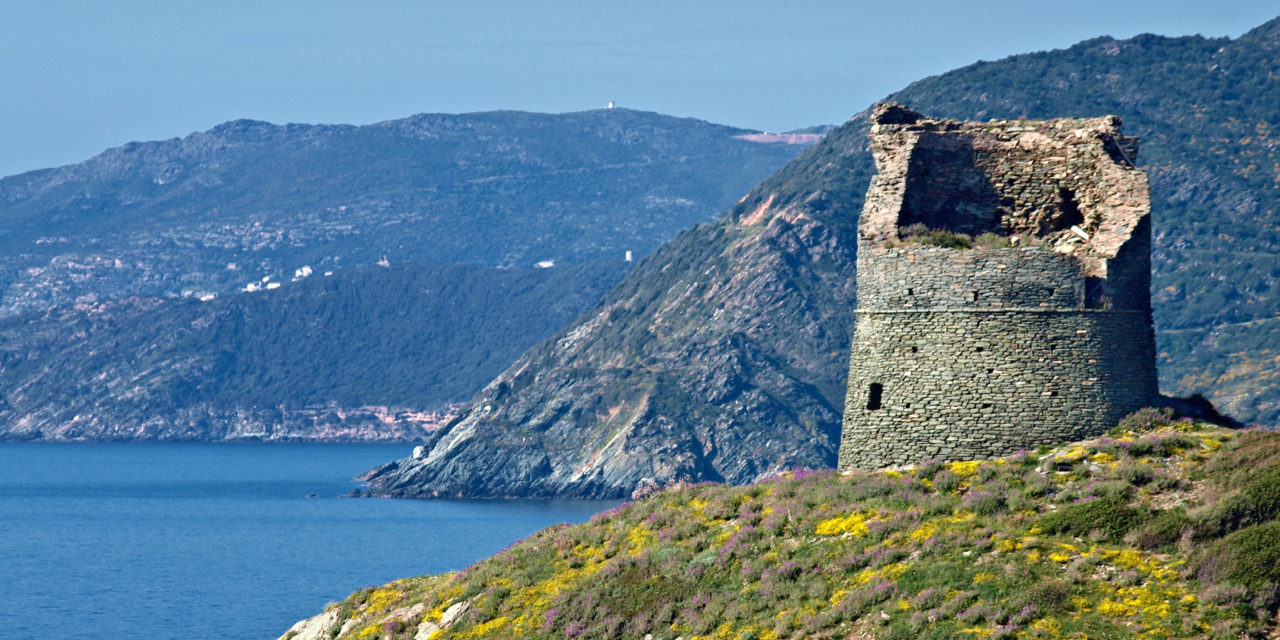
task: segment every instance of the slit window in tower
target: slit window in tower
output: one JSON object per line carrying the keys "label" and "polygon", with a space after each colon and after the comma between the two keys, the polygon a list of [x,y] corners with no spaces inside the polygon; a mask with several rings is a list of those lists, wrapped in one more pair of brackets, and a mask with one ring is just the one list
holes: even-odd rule
{"label": "slit window in tower", "polygon": [[978,291],[973,291],[972,294],[972,301],[978,301],[979,293]]}
{"label": "slit window in tower", "polygon": [[882,401],[883,385],[880,383],[871,383],[869,391],[869,395],[867,405],[867,410],[879,410],[882,405]]}

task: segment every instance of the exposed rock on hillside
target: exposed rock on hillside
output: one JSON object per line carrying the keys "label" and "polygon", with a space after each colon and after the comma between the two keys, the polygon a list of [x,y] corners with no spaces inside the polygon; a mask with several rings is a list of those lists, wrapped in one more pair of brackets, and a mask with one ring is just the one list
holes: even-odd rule
{"label": "exposed rock on hillside", "polygon": [[376,494],[400,496],[626,496],[643,483],[714,479],[740,483],[796,466],[829,466],[835,458],[842,397],[841,381],[853,305],[854,224],[870,166],[864,149],[864,122],[856,120],[835,131],[777,175],[758,186],[721,221],[689,230],[640,265],[597,306],[554,338],[530,351],[477,396],[468,410],[427,442],[425,455],[390,464],[368,475]]}

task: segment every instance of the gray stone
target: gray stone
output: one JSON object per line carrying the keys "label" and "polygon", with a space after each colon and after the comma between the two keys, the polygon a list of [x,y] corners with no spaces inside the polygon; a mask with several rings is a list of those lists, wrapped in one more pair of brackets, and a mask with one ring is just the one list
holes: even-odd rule
{"label": "gray stone", "polygon": [[[856,316],[839,463],[840,469],[877,468],[939,456],[948,459],[982,458],[1103,433],[1129,412],[1158,401],[1150,301],[1150,207],[1145,175],[1131,164],[1138,141],[1120,134],[1117,118],[975,123],[902,116],[903,107],[879,107],[870,134],[877,168],[859,224]],[[988,233],[1009,240],[963,250],[923,245],[902,231],[911,224],[975,236]]]}

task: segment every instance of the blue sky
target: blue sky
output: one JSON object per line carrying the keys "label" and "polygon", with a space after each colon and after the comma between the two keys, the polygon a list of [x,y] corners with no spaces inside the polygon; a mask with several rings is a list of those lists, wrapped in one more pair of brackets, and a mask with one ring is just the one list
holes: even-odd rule
{"label": "blue sky", "polygon": [[458,112],[506,109],[559,112],[599,108],[612,99],[624,106],[773,131],[840,121],[910,81],[984,59],[1066,46],[1097,35],[1127,37],[1145,32],[1172,35],[1236,36],[1280,13],[1274,0],[1112,1],[867,2],[645,1],[448,2],[283,0],[196,2],[133,0],[90,2],[7,0],[0,4],[0,175],[75,162],[127,141],[176,137],[240,117],[280,122],[368,123],[423,112]]}

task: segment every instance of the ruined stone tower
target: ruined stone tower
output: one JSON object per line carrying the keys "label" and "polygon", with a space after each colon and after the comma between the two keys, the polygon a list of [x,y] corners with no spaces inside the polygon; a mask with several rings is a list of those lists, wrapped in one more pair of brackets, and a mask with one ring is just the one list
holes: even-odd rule
{"label": "ruined stone tower", "polygon": [[1126,414],[1158,400],[1150,300],[1150,245],[1149,194],[1145,175],[1133,165],[1138,140],[1119,134],[1119,118],[965,122],[926,118],[897,104],[876,107],[870,134],[878,174],[872,181],[858,226],[857,309],[839,462],[841,470],[916,463],[931,458],[950,460],[980,458],[1101,434]]}

